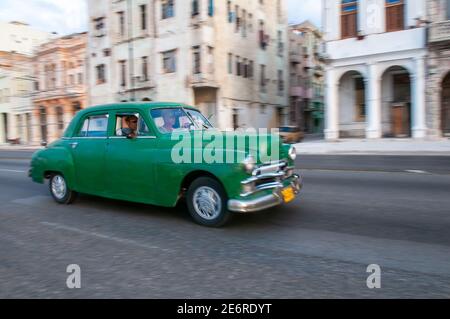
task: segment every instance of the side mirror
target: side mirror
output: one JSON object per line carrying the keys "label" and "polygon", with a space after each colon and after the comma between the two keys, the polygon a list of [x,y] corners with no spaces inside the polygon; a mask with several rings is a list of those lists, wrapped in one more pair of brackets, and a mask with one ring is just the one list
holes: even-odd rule
{"label": "side mirror", "polygon": [[46,147],[48,146],[46,145],[48,145],[46,141],[42,141],[41,144],[41,146]]}

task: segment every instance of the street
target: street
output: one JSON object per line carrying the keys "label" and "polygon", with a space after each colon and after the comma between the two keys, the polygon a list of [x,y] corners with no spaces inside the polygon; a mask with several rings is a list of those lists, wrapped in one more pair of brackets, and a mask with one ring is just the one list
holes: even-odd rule
{"label": "street", "polygon": [[[342,298],[450,298],[450,157],[426,156],[405,157],[399,156],[299,156],[297,166],[304,178],[305,186],[299,199],[290,204],[252,215],[238,215],[226,228],[212,229],[198,226],[192,222],[183,204],[176,208],[170,209],[81,195],[72,206],[60,206],[53,201],[46,185],[35,184],[26,176],[31,152],[19,151],[0,151],[0,298]],[[381,289],[369,289],[366,284],[367,268],[371,263],[381,266]],[[75,263],[81,267],[81,289],[68,289],[66,267]]]}

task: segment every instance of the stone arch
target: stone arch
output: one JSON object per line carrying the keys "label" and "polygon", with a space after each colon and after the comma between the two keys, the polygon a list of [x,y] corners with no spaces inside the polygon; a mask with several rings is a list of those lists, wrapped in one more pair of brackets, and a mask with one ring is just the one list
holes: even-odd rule
{"label": "stone arch", "polygon": [[356,70],[350,70],[341,74],[339,78],[338,85],[338,126],[339,136],[342,138],[364,138],[366,129],[366,87],[364,74]]}
{"label": "stone arch", "polygon": [[450,136],[450,71],[448,71],[440,83],[441,93],[440,91],[441,119],[441,131],[443,136]]}
{"label": "stone arch", "polygon": [[381,75],[381,107],[382,135],[385,137],[411,137],[412,133],[412,118],[411,114],[412,96],[412,74],[409,68],[403,64],[390,64],[390,66],[384,69]]}

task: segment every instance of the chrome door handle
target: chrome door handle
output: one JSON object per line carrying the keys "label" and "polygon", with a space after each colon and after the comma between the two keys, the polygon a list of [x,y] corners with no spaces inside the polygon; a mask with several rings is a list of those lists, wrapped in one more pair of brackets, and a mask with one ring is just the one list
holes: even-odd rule
{"label": "chrome door handle", "polygon": [[74,143],[70,143],[70,144],[73,150],[74,149],[78,146],[78,143],[76,142],[72,142]]}

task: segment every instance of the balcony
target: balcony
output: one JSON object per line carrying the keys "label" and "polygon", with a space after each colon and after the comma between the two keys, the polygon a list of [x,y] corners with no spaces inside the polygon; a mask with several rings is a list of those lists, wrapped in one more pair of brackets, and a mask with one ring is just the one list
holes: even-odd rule
{"label": "balcony", "polygon": [[370,34],[365,36],[364,39],[360,40],[353,38],[331,41],[326,44],[326,52],[328,53],[331,60],[347,59],[363,57],[370,55],[393,53],[397,53],[403,51],[415,50],[420,49],[424,49],[425,43],[425,28],[413,28],[394,32],[390,32],[378,34]]}
{"label": "balcony", "polygon": [[295,63],[298,64],[302,62],[302,58],[300,54],[296,52],[290,52],[290,59],[291,63]]}
{"label": "balcony", "polygon": [[71,98],[81,96],[86,93],[85,87],[82,85],[76,85],[70,86],[46,90],[36,91],[32,93],[32,97],[34,101],[54,99],[61,98]]}
{"label": "balcony", "polygon": [[290,88],[290,96],[293,97],[298,97],[307,99],[311,99],[312,97],[312,90],[310,89],[305,89],[304,87],[300,86],[294,86]]}
{"label": "balcony", "polygon": [[218,90],[219,86],[217,82],[216,82],[213,74],[209,73],[199,73],[191,76],[188,81],[191,88],[217,88]]}
{"label": "balcony", "polygon": [[448,21],[436,22],[431,24],[430,28],[429,39],[429,43],[435,43],[439,42],[450,41],[450,20],[446,20]]}

